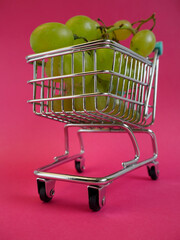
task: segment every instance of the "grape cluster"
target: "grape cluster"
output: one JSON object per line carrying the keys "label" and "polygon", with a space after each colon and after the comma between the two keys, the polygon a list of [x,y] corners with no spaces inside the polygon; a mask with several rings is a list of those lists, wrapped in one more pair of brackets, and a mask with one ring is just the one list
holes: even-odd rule
{"label": "grape cluster", "polygon": [[[155,46],[156,40],[154,33],[152,31],[155,25],[156,20],[155,18],[155,14],[148,18],[148,19],[137,21],[131,24],[128,20],[121,20],[116,22],[111,26],[106,26],[102,20],[98,19],[96,21],[86,16],[80,15],[75,16],[71,18],[64,24],[55,22],[51,22],[43,24],[37,27],[32,33],[30,37],[30,44],[34,52],[37,53],[56,49],[69,46],[87,42],[104,38],[113,40],[118,42],[123,41],[127,39],[133,34],[130,45],[130,49],[143,56],[146,57],[152,52]],[[144,24],[151,20],[154,22],[152,29],[146,29],[140,30],[143,24]],[[138,25],[135,29],[134,25]],[[100,22],[101,24],[97,23]]]}
{"label": "grape cluster", "polygon": [[[45,23],[37,27],[32,33],[30,37],[30,44],[32,49],[35,53],[39,53],[52,50],[96,40],[101,39],[108,39],[120,42],[125,40],[132,36],[130,44],[130,49],[144,57],[146,57],[151,54],[155,46],[156,40],[154,33],[152,31],[155,25],[155,16],[154,14],[146,20],[142,20],[132,23],[126,20],[122,20],[118,21],[111,26],[106,26],[102,20],[98,19],[96,21],[86,16],[80,15],[70,18],[65,24],[54,22]],[[114,60],[114,50],[105,48],[96,50],[97,63],[96,70],[106,70],[111,71],[114,62],[114,72],[119,72],[119,63],[121,63],[121,73],[131,77],[134,75],[133,69],[130,67],[130,63],[126,64],[125,59],[117,52]],[[72,54],[68,54],[63,57],[63,67],[61,67],[61,58],[58,56],[53,58],[53,63],[52,65],[50,57],[45,64],[45,72],[48,78],[52,76],[51,66],[53,65],[53,76],[67,75],[72,74]],[[82,57],[82,52],[74,53],[74,66],[73,73],[81,73],[83,68],[82,64],[82,59],[84,58],[85,73],[86,72],[94,71],[93,56],[92,52],[86,51]],[[83,111],[85,104],[86,110],[95,111],[95,97],[87,97],[85,103],[83,98],[75,98],[75,107],[77,111]],[[111,78],[111,74],[102,74],[97,74],[97,92],[107,92],[109,89],[109,83]],[[125,91],[127,90],[127,88],[131,89],[132,83],[128,85],[128,81],[114,76],[113,81],[115,86],[118,80],[118,92]],[[93,75],[88,74],[84,77],[85,81],[85,93],[94,93],[94,86]],[[74,78],[75,87],[74,90],[74,94],[82,94],[83,85],[82,76],[78,76]],[[107,111],[113,108],[118,110],[120,108],[120,115],[124,108],[124,103],[121,101],[114,101],[111,99],[108,106]],[[98,109],[101,110],[106,108],[107,97],[103,96],[98,96],[97,101]],[[66,95],[72,95],[71,77],[65,78],[66,88]],[[72,111],[72,100],[67,98],[64,102],[64,111]],[[53,106],[55,112],[61,112],[62,110],[61,100],[55,100]],[[152,19],[154,23],[153,28],[140,30],[141,26]],[[59,79],[55,79],[55,84],[62,81]],[[59,94],[53,97],[59,97]],[[125,115],[128,115],[127,111]]]}

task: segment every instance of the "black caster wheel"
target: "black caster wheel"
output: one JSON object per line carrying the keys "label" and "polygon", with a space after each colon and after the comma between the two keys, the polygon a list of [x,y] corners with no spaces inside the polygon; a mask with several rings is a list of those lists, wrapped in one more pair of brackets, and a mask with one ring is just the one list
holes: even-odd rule
{"label": "black caster wheel", "polygon": [[44,202],[49,202],[52,198],[53,197],[48,197],[46,194],[45,185],[44,187],[40,187],[39,194],[40,199]]}
{"label": "black caster wheel", "polygon": [[54,194],[54,186],[55,182],[50,180],[38,179],[37,178],[38,191],[40,199],[44,202],[48,202],[53,198]]}
{"label": "black caster wheel", "polygon": [[80,159],[82,160],[75,160],[75,169],[76,169],[78,173],[82,173],[83,172],[85,168],[84,163],[84,159]]}
{"label": "black caster wheel", "polygon": [[102,188],[96,188],[89,186],[88,189],[89,204],[89,208],[93,211],[97,211],[96,212],[100,210],[105,203],[105,197],[104,192],[102,196]]}
{"label": "black caster wheel", "polygon": [[155,165],[151,165],[153,166],[147,166],[149,176],[150,176],[152,180],[157,180],[159,176],[159,171],[157,166]]}

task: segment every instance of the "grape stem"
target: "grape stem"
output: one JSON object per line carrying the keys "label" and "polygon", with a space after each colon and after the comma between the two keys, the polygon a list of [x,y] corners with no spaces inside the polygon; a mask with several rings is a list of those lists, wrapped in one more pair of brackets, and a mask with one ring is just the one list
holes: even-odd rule
{"label": "grape stem", "polygon": [[76,36],[78,35],[74,34],[74,40],[78,39],[82,39],[86,41],[84,42],[88,42],[88,40],[84,37]]}
{"label": "grape stem", "polygon": [[142,20],[137,21],[131,24],[132,26],[139,23],[139,24],[135,29],[136,32],[138,32],[142,25],[146,23],[151,20],[153,20],[153,25],[150,29],[151,32],[155,26],[156,22],[155,13],[153,13],[149,18]]}
{"label": "grape stem", "polygon": [[[156,24],[156,22],[155,13],[153,13],[149,18],[137,21],[132,23],[132,27],[127,27],[123,25],[125,24],[121,24],[121,25],[117,27],[111,26],[106,26],[104,22],[99,18],[95,21],[99,22],[97,21],[101,22],[102,25],[97,27],[99,29],[100,29],[102,36],[102,38],[107,39],[108,39],[109,35],[109,33],[115,33],[113,32],[120,29],[125,29],[131,31],[132,34],[134,35],[140,30],[141,26],[151,20],[153,20],[153,25],[150,29],[151,32],[154,28]],[[118,42],[117,38],[116,40],[116,35],[114,34],[114,38],[113,40]],[[135,28],[133,28],[133,24],[134,25],[137,24],[139,25]]]}
{"label": "grape stem", "polygon": [[104,34],[106,33],[106,27],[100,26],[95,27],[98,29],[100,29],[101,33]]}
{"label": "grape stem", "polygon": [[[115,27],[113,25],[111,26],[106,26],[104,22],[99,18],[98,17],[96,21],[98,22],[99,21],[102,25],[96,28],[99,28],[101,32],[102,36],[102,38],[107,39],[108,39],[109,35],[109,33],[113,32],[113,34],[115,30],[122,29],[126,29],[131,31],[134,36],[135,34],[136,33],[134,29],[129,27],[124,26],[124,24],[119,25],[121,26]],[[119,41],[116,39],[116,35],[114,33],[114,38],[113,40],[117,42]]]}
{"label": "grape stem", "polygon": [[[136,33],[135,29],[132,29],[134,28],[124,26],[124,24],[122,24],[118,27],[111,26],[105,27],[107,26],[100,26],[96,28],[99,28],[101,30],[102,38],[107,39],[108,39],[109,35],[109,33],[110,33],[112,32],[113,34],[115,30],[124,29],[131,31],[131,32],[134,36]],[[114,34],[114,38],[113,40],[117,42],[120,42],[116,39],[116,35]]]}
{"label": "grape stem", "polygon": [[104,22],[99,18],[98,17],[96,21],[99,22],[97,21],[101,22],[104,28],[107,28]]}
{"label": "grape stem", "polygon": [[109,33],[119,29],[123,29],[130,30],[134,36],[136,32],[136,30],[130,27],[123,26],[125,25],[123,24],[122,24],[118,27],[112,27],[110,28],[105,32]]}

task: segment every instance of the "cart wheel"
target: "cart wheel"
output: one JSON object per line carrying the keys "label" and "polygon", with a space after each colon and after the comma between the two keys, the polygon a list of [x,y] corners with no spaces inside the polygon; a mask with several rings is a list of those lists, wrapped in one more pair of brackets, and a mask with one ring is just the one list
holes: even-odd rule
{"label": "cart wheel", "polygon": [[48,202],[53,198],[54,194],[54,189],[55,181],[42,179],[37,179],[38,192],[39,194],[40,199],[44,202]]}
{"label": "cart wheel", "polygon": [[150,176],[152,180],[157,180],[159,176],[159,171],[157,167],[158,166],[153,166],[155,165],[151,166],[149,166],[151,167],[147,166],[149,176]]}
{"label": "cart wheel", "polygon": [[88,190],[89,204],[89,208],[93,211],[99,211],[105,203],[105,196],[104,191],[102,196],[102,188],[88,186]]}
{"label": "cart wheel", "polygon": [[82,160],[75,160],[75,167],[78,173],[82,173],[83,172],[85,168],[84,163],[84,159],[80,159]]}
{"label": "cart wheel", "polygon": [[51,196],[51,198],[46,195],[45,186],[43,187],[41,187],[39,191],[39,195],[41,200],[44,202],[49,202],[52,198]]}

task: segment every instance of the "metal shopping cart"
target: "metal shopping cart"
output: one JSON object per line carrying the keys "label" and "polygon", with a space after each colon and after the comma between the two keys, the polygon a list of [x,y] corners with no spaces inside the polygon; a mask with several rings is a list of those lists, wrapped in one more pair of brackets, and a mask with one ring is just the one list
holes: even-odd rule
{"label": "metal shopping cart", "polygon": [[[145,58],[135,53],[129,49],[111,40],[99,40],[86,43],[32,55],[27,56],[27,62],[33,63],[33,79],[27,82],[33,86],[33,99],[28,102],[33,104],[33,112],[40,116],[64,123],[65,151],[64,155],[55,157],[53,162],[34,171],[34,173],[37,177],[38,192],[41,200],[47,202],[53,198],[55,190],[55,181],[67,181],[84,184],[88,186],[89,207],[94,211],[98,211],[105,203],[105,195],[106,187],[116,179],[125,174],[142,166],[147,166],[149,176],[155,181],[158,177],[159,173],[157,160],[158,153],[156,137],[154,132],[148,128],[155,120],[157,90],[159,57],[162,53],[162,42],[157,43],[151,58]],[[115,133],[128,133],[134,149],[135,155],[132,160],[124,161],[120,170],[107,176],[101,177],[89,177],[80,175],[85,169],[84,147],[82,135],[85,133],[100,133],[98,132]],[[153,150],[152,157],[142,161],[139,160],[140,156],[140,151],[134,133],[140,133],[147,134],[151,137]],[[113,53],[111,69],[99,69],[98,64],[98,53],[99,49],[108,49]],[[69,129],[73,127],[77,128],[77,134],[80,144],[80,153],[71,156],[69,149]],[[70,161],[74,161],[78,175],[72,175],[60,173],[53,173],[48,170]],[[87,53],[92,58],[93,68],[87,71],[86,66],[86,57]],[[68,74],[64,70],[66,56],[70,56],[71,68]],[[76,55],[79,54],[81,63],[81,71],[77,71],[76,66]],[[102,82],[103,76],[106,76],[106,82]],[[88,80],[91,87],[87,87],[87,78]],[[105,85],[103,89],[98,86]]]}

